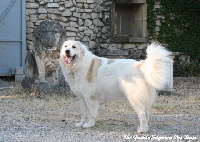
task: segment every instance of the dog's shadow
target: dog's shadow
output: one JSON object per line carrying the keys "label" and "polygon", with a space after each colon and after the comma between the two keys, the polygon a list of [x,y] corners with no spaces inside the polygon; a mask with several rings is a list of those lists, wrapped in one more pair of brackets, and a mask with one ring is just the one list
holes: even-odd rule
{"label": "dog's shadow", "polygon": [[123,119],[105,119],[103,120],[97,120],[94,127],[91,127],[91,129],[100,131],[107,132],[113,131],[118,132],[127,131],[125,132],[129,131],[132,132],[134,132],[132,131],[137,129],[137,125],[136,124],[134,125],[135,122]]}

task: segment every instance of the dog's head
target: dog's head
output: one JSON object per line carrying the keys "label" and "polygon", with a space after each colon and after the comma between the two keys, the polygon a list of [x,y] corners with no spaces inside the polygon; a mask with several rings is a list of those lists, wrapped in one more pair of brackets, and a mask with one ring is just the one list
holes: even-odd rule
{"label": "dog's head", "polygon": [[82,44],[78,41],[68,40],[69,41],[65,41],[62,46],[61,48],[60,57],[63,62],[68,65],[72,65],[79,61],[81,61],[84,54],[85,50]]}

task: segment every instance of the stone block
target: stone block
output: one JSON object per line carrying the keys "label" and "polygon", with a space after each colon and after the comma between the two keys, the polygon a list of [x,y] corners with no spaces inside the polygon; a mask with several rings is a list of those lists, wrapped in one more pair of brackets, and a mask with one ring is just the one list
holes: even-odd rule
{"label": "stone block", "polygon": [[91,13],[91,17],[92,19],[99,18],[99,14],[95,13]]}
{"label": "stone block", "polygon": [[71,16],[72,14],[72,12],[68,9],[66,9],[62,14],[62,16]]}
{"label": "stone block", "polygon": [[43,20],[47,19],[47,14],[40,14],[38,18],[39,20]]}
{"label": "stone block", "polygon": [[88,13],[93,11],[90,9],[83,9],[85,10],[83,11]]}
{"label": "stone block", "polygon": [[47,7],[55,8],[59,7],[58,3],[49,3],[48,2]]}
{"label": "stone block", "polygon": [[30,21],[33,22],[37,22],[38,20],[36,16],[37,15],[30,15]]}
{"label": "stone block", "polygon": [[37,12],[38,13],[47,13],[47,12],[46,8],[40,7]]}
{"label": "stone block", "polygon": [[39,8],[39,5],[35,3],[26,3],[26,8],[30,8],[35,9]]}
{"label": "stone block", "polygon": [[28,15],[35,14],[37,10],[35,9],[26,9],[26,15]]}
{"label": "stone block", "polygon": [[82,15],[82,19],[90,19],[91,18],[90,14],[84,13]]}
{"label": "stone block", "polygon": [[69,25],[70,23],[70,27],[79,27],[76,22],[70,22]]}
{"label": "stone block", "polygon": [[92,4],[96,2],[96,0],[87,0],[87,3]]}
{"label": "stone block", "polygon": [[25,74],[18,74],[20,75],[15,75],[15,82],[20,82],[25,78]]}
{"label": "stone block", "polygon": [[65,9],[65,7],[63,6],[61,6],[57,9],[60,11],[66,10]]}
{"label": "stone block", "polygon": [[64,22],[68,21],[68,19],[64,17],[60,17],[60,21]]}
{"label": "stone block", "polygon": [[93,22],[95,26],[101,26],[101,27],[105,25],[98,19],[94,19]]}
{"label": "stone block", "polygon": [[66,30],[72,32],[78,32],[78,29],[74,27],[66,27]]}
{"label": "stone block", "polygon": [[90,38],[88,36],[84,36],[84,38],[82,40],[83,42],[90,41]]}
{"label": "stone block", "polygon": [[73,6],[73,5],[72,1],[69,1],[65,3],[65,7],[68,8]]}
{"label": "stone block", "polygon": [[62,14],[56,9],[51,9],[53,8],[49,9],[48,10],[47,9],[48,13],[53,14]]}
{"label": "stone block", "polygon": [[133,49],[137,46],[134,44],[125,44],[121,47],[124,49]]}
{"label": "stone block", "polygon": [[92,21],[88,19],[86,19],[84,24],[86,25],[84,26],[91,26],[92,25]]}
{"label": "stone block", "polygon": [[74,36],[75,38],[76,34],[75,32],[68,32],[67,31],[66,36],[71,36],[69,37]]}
{"label": "stone block", "polygon": [[86,29],[84,32],[84,34],[89,36],[93,34],[93,31],[89,29]]}
{"label": "stone block", "polygon": [[76,12],[80,13],[84,12],[84,10],[80,8],[76,8]]}
{"label": "stone block", "polygon": [[15,74],[24,74],[23,67],[16,67],[15,70]]}
{"label": "stone block", "polygon": [[76,17],[80,18],[80,16],[81,18],[80,13],[75,12],[74,11],[73,16]]}
{"label": "stone block", "polygon": [[71,7],[70,10],[71,12],[75,12],[76,10],[76,8],[75,7]]}
{"label": "stone block", "polygon": [[69,20],[73,22],[79,21],[78,20],[78,19],[74,17],[69,17]]}

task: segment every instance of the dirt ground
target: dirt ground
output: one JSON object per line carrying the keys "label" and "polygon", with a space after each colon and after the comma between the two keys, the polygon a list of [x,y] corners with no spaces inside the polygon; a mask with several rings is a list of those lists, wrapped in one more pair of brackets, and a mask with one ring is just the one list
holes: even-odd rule
{"label": "dirt ground", "polygon": [[26,141],[41,142],[89,142],[106,141],[104,142],[145,141],[156,141],[169,141],[186,142],[193,141],[195,142],[200,141],[200,78],[194,77],[188,78],[174,78],[174,88],[176,89],[176,93],[159,94],[157,100],[153,106],[149,122],[150,130],[147,134],[137,134],[136,132],[139,122],[136,114],[129,104],[127,100],[124,99],[106,102],[101,104],[99,114],[96,121],[96,125],[94,127],[86,129],[80,128],[75,128],[74,124],[78,122],[80,118],[79,105],[76,97],[69,95],[64,96],[57,94],[56,95],[44,98],[39,98],[33,95],[22,92],[19,84],[13,83],[14,89],[11,87],[4,89],[0,89],[0,142]]}

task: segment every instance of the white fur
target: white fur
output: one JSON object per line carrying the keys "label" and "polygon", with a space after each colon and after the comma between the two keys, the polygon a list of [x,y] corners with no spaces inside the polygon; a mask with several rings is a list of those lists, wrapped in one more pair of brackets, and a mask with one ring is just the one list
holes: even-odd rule
{"label": "white fur", "polygon": [[[169,56],[170,52],[160,45],[156,44],[152,44],[148,46],[147,51],[147,59],[139,62],[131,59],[116,59],[112,63],[110,59],[98,57],[94,55],[88,51],[86,46],[77,41],[68,40],[64,42],[61,49],[59,62],[66,80],[69,84],[72,91],[78,98],[80,102],[80,107],[82,116],[80,123],[76,123],[76,127],[82,127],[87,128],[95,125],[95,117],[97,116],[99,105],[101,101],[119,98],[124,95],[128,100],[137,113],[140,121],[140,125],[137,132],[146,132],[148,128],[149,113],[152,105],[156,97],[156,89],[162,89],[166,82],[169,75],[169,70],[167,66],[168,62],[172,62]],[[92,70],[91,74],[92,76],[88,81],[88,72],[92,63],[95,59],[102,63],[100,63],[96,70]],[[66,56],[65,50],[70,50],[71,56],[76,55],[76,59],[69,64],[67,64],[64,60]],[[89,121],[85,122],[88,117]],[[72,48],[73,45],[77,48]]]}

